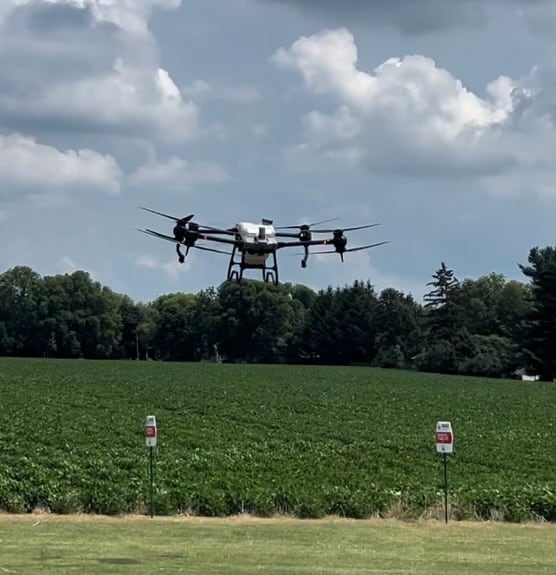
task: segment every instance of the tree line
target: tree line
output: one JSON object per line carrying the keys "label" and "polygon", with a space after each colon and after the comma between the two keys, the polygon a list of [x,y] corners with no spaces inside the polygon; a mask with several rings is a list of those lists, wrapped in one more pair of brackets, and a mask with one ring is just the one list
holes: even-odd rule
{"label": "tree line", "polygon": [[284,363],[355,364],[457,374],[509,377],[520,368],[551,382],[556,376],[556,247],[531,248],[527,265],[519,265],[527,281],[509,280],[497,273],[460,281],[443,262],[433,275],[422,304],[411,295],[389,287],[378,293],[370,282],[357,280],[354,284],[314,291],[303,285],[282,284],[277,286],[256,281],[229,282],[194,293],[172,293],[145,304],[93,281],[86,271],[43,277],[28,267],[18,266],[0,274],[0,355],[83,358]]}

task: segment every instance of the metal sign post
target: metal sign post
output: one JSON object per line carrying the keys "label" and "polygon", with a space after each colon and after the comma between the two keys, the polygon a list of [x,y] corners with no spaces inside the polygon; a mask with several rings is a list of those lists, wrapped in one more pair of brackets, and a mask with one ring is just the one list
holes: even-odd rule
{"label": "metal sign post", "polygon": [[157,444],[157,430],[156,419],[154,415],[148,415],[145,421],[145,436],[146,444],[149,449],[149,472],[150,494],[150,516],[153,517],[154,513],[154,476],[153,455],[153,451]]}
{"label": "metal sign post", "polygon": [[435,441],[437,454],[438,453],[442,454],[444,477],[444,499],[445,523],[448,523],[448,489],[447,462],[448,454],[453,453],[453,442],[454,438],[451,423],[444,421],[438,421],[436,427]]}

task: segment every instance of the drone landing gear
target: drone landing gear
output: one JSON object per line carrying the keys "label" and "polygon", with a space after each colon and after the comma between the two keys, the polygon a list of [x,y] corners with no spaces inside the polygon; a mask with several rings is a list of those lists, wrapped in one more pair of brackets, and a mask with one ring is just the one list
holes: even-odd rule
{"label": "drone landing gear", "polygon": [[307,266],[307,262],[309,255],[309,253],[308,246],[304,246],[304,256],[302,260],[301,261],[301,266],[304,270]]}
{"label": "drone landing gear", "polygon": [[262,264],[250,265],[245,262],[245,252],[242,252],[241,259],[236,261],[235,258],[237,247],[235,245],[230,258],[227,277],[228,281],[238,281],[240,284],[243,278],[243,273],[245,269],[261,269],[262,271],[263,280],[267,283],[273,283],[274,285],[278,285],[278,269],[276,253],[272,252],[273,263],[270,267],[265,263]]}
{"label": "drone landing gear", "polygon": [[176,251],[178,256],[178,260],[180,264],[183,264],[185,261],[185,259],[189,251],[189,246],[187,246],[185,255],[183,254],[180,248],[180,244],[176,244]]}
{"label": "drone landing gear", "polygon": [[272,282],[274,285],[278,285],[278,279],[277,270],[274,265],[273,269],[268,270],[263,270],[263,277],[265,282],[268,283]]}
{"label": "drone landing gear", "polygon": [[183,264],[185,261],[185,255],[181,252],[180,248],[180,244],[177,244],[176,247],[176,251],[178,256],[178,260],[180,264]]}

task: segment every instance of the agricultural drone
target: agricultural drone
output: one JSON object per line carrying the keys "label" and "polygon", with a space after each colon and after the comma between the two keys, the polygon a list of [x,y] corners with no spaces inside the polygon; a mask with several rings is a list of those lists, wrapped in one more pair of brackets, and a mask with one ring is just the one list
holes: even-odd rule
{"label": "agricultural drone", "polygon": [[[179,262],[183,264],[191,248],[230,256],[227,275],[229,281],[242,281],[244,269],[261,269],[264,282],[272,282],[277,285],[278,279],[277,251],[283,248],[300,247],[304,249],[301,267],[306,268],[309,254],[321,254],[338,253],[343,263],[345,253],[369,249],[387,243],[385,241],[347,249],[346,232],[374,227],[380,224],[371,224],[346,228],[326,229],[311,229],[317,226],[337,220],[338,218],[307,224],[284,226],[274,226],[272,220],[264,219],[258,224],[243,222],[226,229],[203,225],[193,221],[193,213],[181,218],[173,216],[144,207],[139,207],[144,210],[164,217],[174,221],[173,236],[166,235],[150,229],[138,230],[144,233],[176,244],[176,250]],[[215,242],[223,247],[227,246],[232,250],[217,249],[203,244],[203,242]],[[329,246],[333,249],[309,252],[309,246]],[[313,239],[313,234],[332,234],[328,239]],[[185,245],[185,253],[181,250]]]}

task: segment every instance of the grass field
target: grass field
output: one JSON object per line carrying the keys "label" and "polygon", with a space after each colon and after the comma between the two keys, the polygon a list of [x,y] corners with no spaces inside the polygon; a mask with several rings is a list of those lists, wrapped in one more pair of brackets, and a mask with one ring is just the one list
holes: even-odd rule
{"label": "grass field", "polygon": [[359,574],[367,573],[428,575],[441,572],[453,575],[551,575],[556,572],[556,526],[452,523],[447,526],[431,521],[412,524],[389,520],[359,521],[337,520],[311,520],[231,518],[227,519],[162,519],[133,518],[115,519],[83,517],[35,516],[0,517],[0,573],[33,573],[94,575],[98,573],[113,574],[238,574],[264,573],[287,574]]}
{"label": "grass field", "polygon": [[362,368],[188,364],[0,359],[0,379],[2,456],[0,460],[0,508],[10,512],[26,512],[42,507],[58,513],[87,512],[109,514],[145,512],[148,500],[147,454],[142,433],[145,415],[156,414],[160,433],[155,466],[155,510],[157,514],[231,515],[244,512],[259,515],[290,514],[302,517],[441,516],[441,467],[432,442],[436,420],[451,420],[455,430],[455,451],[449,463],[451,518],[497,518],[517,521],[538,518],[556,521],[556,385],[488,380]]}

